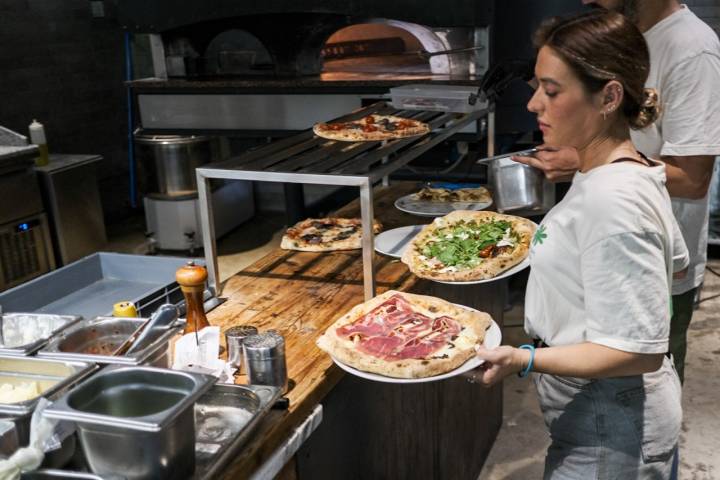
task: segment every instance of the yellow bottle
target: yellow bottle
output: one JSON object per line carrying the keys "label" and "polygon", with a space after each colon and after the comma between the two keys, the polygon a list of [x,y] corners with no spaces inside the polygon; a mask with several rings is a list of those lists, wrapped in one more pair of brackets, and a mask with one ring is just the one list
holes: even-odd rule
{"label": "yellow bottle", "polygon": [[31,143],[38,146],[39,150],[39,155],[36,159],[35,162],[37,166],[45,166],[49,164],[49,154],[44,127],[41,123],[34,119],[32,123],[30,124],[29,129]]}

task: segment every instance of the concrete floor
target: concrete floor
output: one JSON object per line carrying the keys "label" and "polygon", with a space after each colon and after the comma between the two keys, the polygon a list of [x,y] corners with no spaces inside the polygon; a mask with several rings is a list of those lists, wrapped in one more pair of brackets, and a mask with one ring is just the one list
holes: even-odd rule
{"label": "concrete floor", "polygon": [[[720,413],[717,407],[720,394],[720,377],[716,366],[720,357],[720,277],[707,270],[702,295],[703,300],[694,315],[688,337],[689,344],[683,400],[684,416],[682,435],[680,440],[681,456],[680,480],[720,480]],[[511,375],[504,383],[504,413],[501,431],[478,480],[521,480],[542,478],[545,451],[549,443],[547,432],[540,412],[532,382]],[[284,220],[281,215],[260,215],[227,235],[218,242],[220,278],[224,280],[279,246]],[[108,228],[108,251],[142,254],[147,251],[147,242],[143,234],[142,219],[130,219],[126,223]],[[522,327],[522,305],[514,308],[506,314],[502,343],[516,345],[528,342]],[[709,266],[720,273],[720,259],[711,259]],[[164,254],[184,256],[187,252],[158,252]]]}

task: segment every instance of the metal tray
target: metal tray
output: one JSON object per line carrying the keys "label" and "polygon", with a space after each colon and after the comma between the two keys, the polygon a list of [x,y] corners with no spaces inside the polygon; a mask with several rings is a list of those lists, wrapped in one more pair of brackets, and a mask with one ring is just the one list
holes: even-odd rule
{"label": "metal tray", "polygon": [[[24,356],[31,355],[44,346],[49,340],[60,332],[81,320],[81,317],[73,315],[61,315],[30,313],[4,313],[0,318],[0,328],[2,328],[2,337],[0,337],[0,355],[17,355]],[[47,334],[27,343],[19,342],[12,342],[12,339],[8,339],[8,327],[11,322],[21,323],[24,327],[33,322],[37,326],[45,326],[45,330],[52,329]]]}
{"label": "metal tray", "polygon": [[[86,319],[61,332],[37,353],[38,357],[65,360],[75,360],[90,361],[101,364],[114,364],[135,365],[148,364],[163,367],[169,367],[171,360],[169,354],[169,340],[182,329],[182,324],[169,328],[165,333],[161,333],[144,349],[121,356],[114,356],[110,354],[137,329],[146,320],[142,318],[106,317],[98,317],[90,320]],[[90,349],[99,353],[87,353]]]}
{"label": "metal tray", "polygon": [[243,385],[216,384],[195,403],[196,443],[195,447],[196,457],[196,469],[192,479],[197,480],[209,480],[218,477],[223,468],[228,464],[250,437],[252,432],[282,393],[278,387]]}
{"label": "metal tray", "polygon": [[148,316],[163,303],[177,304],[184,298],[175,280],[175,271],[187,262],[187,258],[132,255],[100,252],[86,257],[0,294],[0,303],[5,311],[32,312],[77,315],[87,318],[111,314],[114,304],[121,301],[129,301],[135,304],[139,316]]}
{"label": "metal tray", "polygon": [[53,400],[57,398],[69,388],[93,372],[97,366],[93,363],[77,361],[63,361],[30,357],[0,356],[0,383],[16,383],[32,381],[38,382],[41,391],[40,395],[22,402],[12,403],[0,403],[0,418],[9,419],[15,423],[20,444],[25,445],[29,438],[29,426],[30,418],[40,398],[44,397]]}

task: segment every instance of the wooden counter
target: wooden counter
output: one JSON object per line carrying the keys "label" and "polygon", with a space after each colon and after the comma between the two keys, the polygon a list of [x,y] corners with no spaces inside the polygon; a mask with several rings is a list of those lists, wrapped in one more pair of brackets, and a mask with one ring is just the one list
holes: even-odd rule
{"label": "wooden counter", "polygon": [[[260,330],[277,329],[285,337],[288,374],[290,379],[289,410],[273,410],[261,424],[250,441],[226,469],[223,478],[246,478],[261,465],[321,401],[325,409],[323,422],[298,454],[297,469],[300,478],[476,478],[502,421],[501,388],[485,389],[459,378],[413,385],[381,384],[347,375],[333,364],[329,356],[315,346],[315,340],[324,330],[351,307],[363,301],[362,266],[360,252],[319,253],[288,251],[278,249],[228,280],[221,294],[228,301],[207,315],[210,322],[224,330],[236,325],[256,325]],[[486,311],[501,325],[506,285],[505,281],[468,286],[450,286],[418,279],[398,260],[376,254],[376,274],[378,293],[391,289],[429,294]],[[415,183],[408,182],[375,190],[375,211],[385,230],[411,224],[428,223],[433,219],[413,216],[398,211],[393,205],[395,199],[417,188]],[[359,205],[355,201],[337,213],[343,216],[359,216]],[[238,377],[238,383],[244,383],[244,377]]]}

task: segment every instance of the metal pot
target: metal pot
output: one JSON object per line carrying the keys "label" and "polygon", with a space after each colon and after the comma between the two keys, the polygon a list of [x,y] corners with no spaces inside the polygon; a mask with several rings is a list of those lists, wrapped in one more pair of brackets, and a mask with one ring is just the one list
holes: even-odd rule
{"label": "metal pot", "polygon": [[214,160],[212,138],[205,136],[155,135],[149,135],[135,134],[135,140],[140,167],[144,170],[143,176],[147,183],[142,189],[147,193],[155,193],[163,196],[174,197],[194,195],[197,189],[195,169]]}
{"label": "metal pot", "polygon": [[490,184],[494,193],[494,200],[497,210],[502,213],[523,211],[530,213],[542,213],[552,208],[555,202],[555,185],[548,181],[540,170],[511,160],[508,156],[504,156],[487,162]]}

